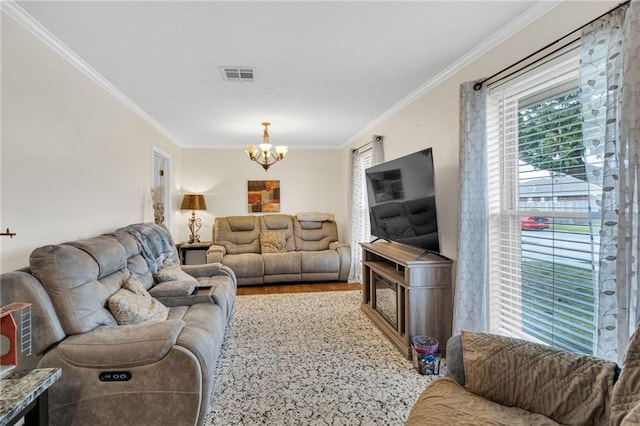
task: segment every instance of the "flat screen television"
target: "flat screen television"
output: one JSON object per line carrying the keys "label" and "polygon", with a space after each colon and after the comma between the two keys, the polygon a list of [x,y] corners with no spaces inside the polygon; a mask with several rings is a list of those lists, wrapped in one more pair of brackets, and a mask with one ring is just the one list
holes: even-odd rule
{"label": "flat screen television", "polygon": [[440,254],[440,245],[436,211],[433,157],[431,147],[366,169],[367,194],[372,236],[382,239],[420,248],[426,251]]}

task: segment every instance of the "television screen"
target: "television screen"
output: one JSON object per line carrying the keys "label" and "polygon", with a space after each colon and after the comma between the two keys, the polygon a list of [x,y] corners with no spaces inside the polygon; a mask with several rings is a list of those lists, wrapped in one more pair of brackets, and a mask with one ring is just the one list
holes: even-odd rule
{"label": "television screen", "polygon": [[420,248],[440,254],[440,247],[436,213],[433,160],[432,149],[428,148],[418,152],[374,166],[365,170],[367,186],[367,193],[372,236],[383,239]]}

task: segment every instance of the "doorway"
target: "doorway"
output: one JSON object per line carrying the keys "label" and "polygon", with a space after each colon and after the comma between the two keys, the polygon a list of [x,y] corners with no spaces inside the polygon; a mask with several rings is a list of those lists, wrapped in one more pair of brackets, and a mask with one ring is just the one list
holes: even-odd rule
{"label": "doorway", "polygon": [[154,215],[154,222],[157,224],[163,224],[170,229],[170,215],[168,214],[171,210],[170,191],[170,185],[171,157],[159,149],[153,146],[152,151],[152,185],[151,189],[152,195],[152,204]]}

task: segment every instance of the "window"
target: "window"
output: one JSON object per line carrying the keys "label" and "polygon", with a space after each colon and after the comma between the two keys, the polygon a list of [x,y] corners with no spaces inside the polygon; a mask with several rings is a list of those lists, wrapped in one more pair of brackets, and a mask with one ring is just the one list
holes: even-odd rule
{"label": "window", "polygon": [[351,194],[352,194],[351,207],[351,268],[349,280],[353,282],[361,282],[361,249],[358,243],[360,242],[371,241],[370,226],[370,219],[368,207],[365,169],[372,167],[373,157],[373,151],[370,149],[361,153],[354,153],[355,157],[352,163],[352,167]]}
{"label": "window", "polygon": [[493,332],[545,343],[575,352],[591,354],[594,349],[594,267],[599,246],[599,230],[594,221],[599,219],[597,198],[602,190],[586,182],[585,162],[596,161],[584,154],[577,55],[566,54],[542,67],[528,72],[500,87],[491,89],[489,104],[489,199],[490,213],[489,236],[489,330]]}
{"label": "window", "polygon": [[368,206],[366,180],[365,169],[372,167],[372,150],[368,150],[358,155],[358,170],[357,172],[359,189],[358,194],[359,195],[357,216],[363,218],[359,231],[359,239],[356,241],[371,241],[370,219]]}

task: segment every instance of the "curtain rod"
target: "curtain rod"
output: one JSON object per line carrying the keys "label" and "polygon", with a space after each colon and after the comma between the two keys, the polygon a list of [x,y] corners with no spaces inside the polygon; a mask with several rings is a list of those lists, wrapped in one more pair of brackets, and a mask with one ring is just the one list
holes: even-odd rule
{"label": "curtain rod", "polygon": [[373,141],[369,141],[360,146],[356,148],[352,148],[352,152],[358,151],[363,148],[369,146],[367,145],[371,145]]}
{"label": "curtain rod", "polygon": [[[352,148],[352,152],[357,151],[368,146],[368,145],[372,145],[374,141],[380,141],[382,140],[382,136],[377,135],[373,135],[371,140],[356,148]],[[372,147],[368,148],[371,149]]]}
{"label": "curtain rod", "polygon": [[[483,87],[484,83],[507,71],[545,50],[584,28],[616,10],[630,3],[631,0],[626,0],[615,7],[593,19],[585,24],[568,33],[556,40],[539,49],[531,54],[511,65],[497,72],[481,81],[474,84],[474,90],[479,90]],[[499,81],[510,76],[520,70],[517,70],[497,80]],[[547,55],[540,59],[544,59]]]}

